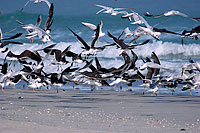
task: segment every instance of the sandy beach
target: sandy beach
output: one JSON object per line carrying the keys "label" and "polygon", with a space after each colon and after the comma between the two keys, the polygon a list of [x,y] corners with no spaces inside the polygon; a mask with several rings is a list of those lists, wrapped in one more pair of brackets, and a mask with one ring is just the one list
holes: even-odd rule
{"label": "sandy beach", "polygon": [[136,94],[129,92],[99,91],[89,92],[91,91],[82,91],[78,90],[74,91],[67,91],[59,90],[59,94],[54,90],[39,90],[35,91],[16,89],[18,90],[6,89],[5,92],[0,94],[0,111],[1,109],[0,118],[0,132],[5,133],[19,133],[27,132],[31,133],[38,132],[40,133],[45,132],[53,133],[58,132],[62,133],[67,132],[82,133],[86,132],[95,133],[125,132],[130,133],[136,132],[140,133],[149,132],[198,132],[200,128],[200,120],[199,105],[200,101],[199,97],[181,96],[160,95],[156,96]]}

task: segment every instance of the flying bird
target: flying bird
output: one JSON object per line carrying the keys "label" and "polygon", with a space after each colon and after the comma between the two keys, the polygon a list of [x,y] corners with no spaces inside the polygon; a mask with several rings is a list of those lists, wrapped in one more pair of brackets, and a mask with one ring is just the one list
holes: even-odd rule
{"label": "flying bird", "polygon": [[27,35],[26,33],[26,38],[30,39],[31,38],[36,37],[34,36],[38,36],[41,41],[45,43],[51,41],[51,37],[50,33],[51,31],[50,26],[52,25],[53,21],[52,19],[53,15],[54,7],[53,3],[52,3],[49,10],[49,14],[47,19],[45,25],[44,29],[43,29],[39,27],[41,23],[41,17],[39,14],[37,21],[35,25],[31,24],[27,24],[27,25],[24,24],[18,20],[16,20],[22,27],[23,28],[29,33]]}
{"label": "flying bird", "polygon": [[25,4],[21,10],[22,12],[23,10],[29,3],[30,2],[32,2],[36,4],[39,3],[43,2],[47,4],[50,9],[50,7],[51,5],[49,1],[47,0],[28,0]]}
{"label": "flying bird", "polygon": [[[81,24],[89,28],[94,31],[98,30],[97,29],[97,26],[93,24],[84,22],[81,22]],[[105,35],[106,34],[102,32],[103,22],[101,19],[99,26],[100,26],[100,27],[99,31],[100,29],[99,33],[99,37],[101,37]],[[94,34],[95,34],[95,33],[94,32]]]}
{"label": "flying bird", "polygon": [[148,12],[145,13],[144,16],[157,18],[160,17],[164,16],[168,17],[172,16],[177,15],[191,19],[195,21],[199,21],[198,22],[200,21],[197,19],[200,19],[200,18],[194,18],[193,18],[179,11],[175,10],[170,10],[172,11],[168,11],[164,13],[157,15],[153,15]]}

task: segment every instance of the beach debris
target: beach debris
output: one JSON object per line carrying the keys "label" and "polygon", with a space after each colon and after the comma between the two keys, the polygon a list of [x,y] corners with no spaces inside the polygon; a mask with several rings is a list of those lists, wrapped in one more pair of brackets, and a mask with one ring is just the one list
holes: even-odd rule
{"label": "beach debris", "polygon": [[18,99],[24,99],[24,97],[20,96],[19,95]]}
{"label": "beach debris", "polygon": [[181,128],[180,131],[186,131],[186,129],[185,128]]}

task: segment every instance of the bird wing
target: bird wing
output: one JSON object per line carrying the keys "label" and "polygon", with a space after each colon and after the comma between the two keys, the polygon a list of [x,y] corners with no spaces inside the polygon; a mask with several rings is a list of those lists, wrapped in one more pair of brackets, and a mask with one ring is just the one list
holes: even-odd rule
{"label": "bird wing", "polygon": [[129,69],[134,69],[135,68],[135,64],[138,59],[137,55],[131,50],[132,58],[131,67],[130,65]]}
{"label": "bird wing", "polygon": [[103,21],[101,19],[99,26],[100,24],[100,29],[102,29],[103,25]]}
{"label": "bird wing", "polygon": [[46,53],[47,53],[52,50],[52,48],[57,44],[52,44],[48,46],[45,46],[47,47],[40,49],[35,50],[37,51],[41,51],[42,50]]}
{"label": "bird wing", "polygon": [[178,11],[177,11],[176,15],[179,15],[185,17],[190,18],[192,18],[187,15]]}
{"label": "bird wing", "polygon": [[91,44],[91,48],[94,48],[94,46],[99,37],[100,29],[100,25],[98,25],[95,33],[95,36]]}
{"label": "bird wing", "polygon": [[[161,64],[157,56],[153,51],[151,55],[151,56],[153,60],[153,62],[158,64],[161,65]],[[161,69],[156,69],[155,68],[154,73],[155,76],[159,74],[160,70]]]}
{"label": "bird wing", "polygon": [[122,10],[126,8],[124,8],[113,8],[113,10]]}
{"label": "bird wing", "polygon": [[110,8],[111,7],[102,6],[104,5],[92,4],[95,6],[103,8],[105,10],[109,10]]}
{"label": "bird wing", "polygon": [[23,33],[19,33],[15,34],[15,35],[8,38],[0,39],[3,40],[9,40],[17,38],[21,36],[22,34]]}
{"label": "bird wing", "polygon": [[24,24],[18,20],[15,21],[22,26],[24,26]]}
{"label": "bird wing", "polygon": [[40,14],[37,19],[36,25],[38,28],[41,24],[42,18]]}
{"label": "bird wing", "polygon": [[181,34],[174,32],[164,29],[153,28],[154,31],[164,33],[168,33],[172,34],[181,35]]}
{"label": "bird wing", "polygon": [[151,80],[154,72],[154,68],[151,68],[147,67],[148,73],[147,71],[146,79],[150,79]]}
{"label": "bird wing", "polygon": [[102,68],[97,57],[95,57],[96,67],[97,65],[97,70],[101,69]]}
{"label": "bird wing", "polygon": [[2,48],[7,45],[10,44],[17,44],[22,45],[24,43],[12,41],[3,41],[5,42],[1,43],[0,48]]}
{"label": "bird wing", "polygon": [[24,11],[22,10],[27,6],[30,1],[31,1],[33,0],[28,0],[25,4],[21,9],[20,11]]}
{"label": "bird wing", "polygon": [[34,31],[28,34],[26,34],[26,38],[28,38],[29,39],[34,37],[38,35],[39,36],[37,31]]}
{"label": "bird wing", "polygon": [[0,29],[0,42],[1,44],[1,40],[3,39],[3,36],[1,28]]}
{"label": "bird wing", "polygon": [[51,3],[47,0],[42,0],[48,5],[49,9],[51,7]]}
{"label": "bird wing", "polygon": [[88,27],[93,30],[93,31],[97,29],[97,26],[93,24],[84,22],[81,22],[81,24],[87,27]]}
{"label": "bird wing", "polygon": [[23,51],[19,56],[18,54],[18,58],[28,57],[29,58],[33,60],[39,61],[40,62],[42,60],[40,56],[40,55],[37,54],[28,50]]}
{"label": "bird wing", "polygon": [[151,56],[153,60],[153,62],[159,64],[160,66],[160,62],[156,54],[154,53],[156,52],[152,52]]}
{"label": "bird wing", "polygon": [[76,37],[84,46],[86,50],[89,50],[90,48],[86,42],[79,36],[68,27],[67,28],[75,35],[73,36],[77,36]]}
{"label": "bird wing", "polygon": [[138,14],[137,14],[140,20],[144,23],[147,28],[152,29],[152,25],[151,27],[146,20],[141,16]]}
{"label": "bird wing", "polygon": [[101,10],[96,13],[96,14],[100,14],[102,12],[106,10],[107,9],[101,9]]}
{"label": "bird wing", "polygon": [[126,37],[132,36],[132,32],[130,31],[128,27],[124,29],[125,34],[125,38]]}
{"label": "bird wing", "polygon": [[122,41],[118,39],[112,35],[108,32],[108,36],[112,38],[118,46],[122,48],[123,50],[123,48],[127,48],[128,46]]}
{"label": "bird wing", "polygon": [[48,31],[53,22],[52,17],[53,17],[54,7],[53,3],[52,3],[49,10],[49,14],[45,24],[45,32],[47,29]]}

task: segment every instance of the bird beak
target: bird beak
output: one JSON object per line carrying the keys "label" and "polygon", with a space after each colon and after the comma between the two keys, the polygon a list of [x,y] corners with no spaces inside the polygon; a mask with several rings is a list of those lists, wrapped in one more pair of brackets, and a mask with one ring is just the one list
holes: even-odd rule
{"label": "bird beak", "polygon": [[123,49],[120,55],[119,53],[119,57],[120,56],[124,53],[126,53]]}

